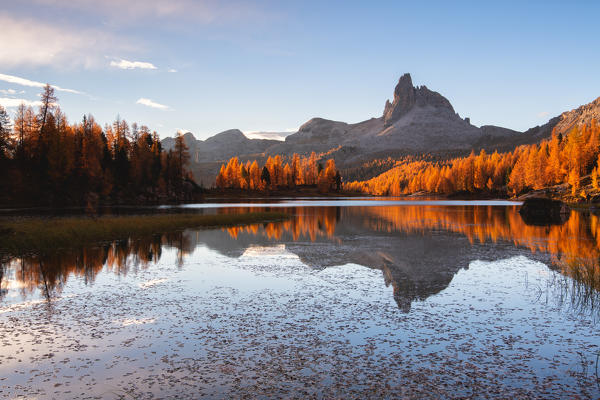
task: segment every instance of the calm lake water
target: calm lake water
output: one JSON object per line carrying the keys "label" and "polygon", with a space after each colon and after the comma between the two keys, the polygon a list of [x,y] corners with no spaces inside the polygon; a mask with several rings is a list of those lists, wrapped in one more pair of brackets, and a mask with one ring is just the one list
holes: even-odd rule
{"label": "calm lake water", "polygon": [[268,203],[206,204],[177,207],[175,212],[234,213],[277,208],[292,215],[288,221],[212,230],[194,230],[132,239],[43,256],[4,260],[0,274],[0,398],[191,398],[205,395],[216,398],[269,397],[363,398],[367,397],[450,398],[598,398],[600,394],[600,291],[600,218],[573,211],[564,225],[527,226],[518,213],[518,203],[445,201],[410,202],[381,199],[301,200]]}

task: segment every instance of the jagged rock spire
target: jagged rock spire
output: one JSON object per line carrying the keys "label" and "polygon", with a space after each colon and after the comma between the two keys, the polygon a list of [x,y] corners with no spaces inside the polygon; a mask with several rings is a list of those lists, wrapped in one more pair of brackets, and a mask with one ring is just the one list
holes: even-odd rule
{"label": "jagged rock spire", "polygon": [[415,89],[413,85],[411,77],[409,73],[405,73],[400,79],[394,90],[394,98],[392,104],[387,99],[383,116],[385,125],[387,126],[407,113],[414,105],[416,101]]}
{"label": "jagged rock spire", "polygon": [[412,80],[409,73],[405,73],[399,80],[394,91],[394,98],[392,103],[387,100],[385,106],[383,116],[385,127],[389,126],[406,114],[416,105],[421,106],[430,106],[434,107],[447,108],[454,111],[449,101],[437,92],[434,92],[423,86],[417,88],[413,86]]}

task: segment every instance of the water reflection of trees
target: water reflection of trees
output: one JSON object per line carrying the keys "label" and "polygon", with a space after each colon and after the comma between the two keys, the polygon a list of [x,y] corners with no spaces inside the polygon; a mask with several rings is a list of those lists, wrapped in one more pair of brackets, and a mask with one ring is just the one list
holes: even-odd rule
{"label": "water reflection of trees", "polygon": [[[274,222],[263,224],[253,224],[244,226],[228,227],[226,230],[232,238],[237,238],[240,233],[249,233],[262,236],[272,240],[281,240],[284,234],[290,234],[292,240],[307,239],[314,241],[319,237],[334,238],[335,234],[336,224],[341,218],[341,207],[290,207],[276,210],[292,215],[294,217],[282,222]],[[265,208],[248,207],[241,209],[223,209],[219,211],[223,213],[248,212],[260,212],[265,211]]]}
{"label": "water reflection of trees", "polygon": [[[280,223],[256,224],[247,226],[226,228],[232,238],[237,238],[241,232],[264,236],[270,239],[279,240],[288,232],[294,240],[308,238],[313,241],[320,237],[335,238],[336,224],[341,218],[359,217],[367,229],[379,232],[393,233],[397,232],[421,234],[437,229],[464,234],[473,243],[497,242],[501,240],[512,242],[518,246],[527,248],[532,252],[544,252],[552,255],[554,262],[576,278],[582,275],[581,267],[586,267],[586,276],[590,275],[597,276],[600,257],[600,217],[573,211],[567,221],[563,225],[540,226],[527,225],[519,215],[517,207],[471,206],[426,207],[418,206],[402,206],[398,207],[353,207],[291,208],[284,211],[296,215],[293,219]],[[247,211],[256,211],[250,207]]]}
{"label": "water reflection of trees", "polygon": [[182,232],[173,233],[116,241],[96,246],[85,247],[76,249],[65,249],[51,254],[35,255],[7,260],[2,263],[0,270],[0,300],[8,291],[9,286],[13,289],[18,288],[22,296],[26,297],[39,289],[41,296],[49,299],[59,294],[69,278],[74,277],[80,278],[87,284],[93,284],[98,274],[105,269],[112,273],[123,276],[146,268],[160,259],[164,246],[176,248],[179,262],[183,262],[184,256],[193,250],[189,237]]}
{"label": "water reflection of trees", "polygon": [[[533,253],[542,252],[550,255],[552,263],[563,275],[573,278],[571,287],[567,288],[563,282],[563,295],[579,308],[597,308],[600,288],[600,216],[573,211],[563,225],[535,226],[526,224],[518,213],[518,207],[470,206],[401,206],[397,207],[362,207],[298,209],[286,210],[298,216],[284,223],[228,228],[228,232],[234,239],[243,232],[279,240],[287,233],[295,240],[308,237],[313,241],[320,237],[336,238],[336,222],[353,218],[361,222],[366,229],[377,232],[414,234],[423,235],[435,230],[459,233],[467,237],[471,244],[482,243],[510,242]],[[383,264],[382,269],[386,278],[394,286],[394,294],[414,292],[414,287],[409,280],[394,280],[390,267]],[[412,297],[416,299],[422,297],[416,292]]]}
{"label": "water reflection of trees", "polygon": [[[372,240],[386,241],[403,235],[405,242],[412,237],[423,237],[435,232],[453,232],[466,238],[470,244],[508,242],[532,252],[549,254],[555,267],[564,275],[573,278],[576,285],[567,291],[573,299],[589,305],[593,299],[597,305],[597,292],[600,288],[600,220],[598,216],[573,211],[564,225],[532,226],[525,224],[515,207],[471,206],[399,206],[395,207],[295,207],[279,209],[294,216],[286,221],[225,228],[221,231],[234,245],[247,246],[248,242],[241,240],[241,236],[264,240],[268,243],[280,241],[290,244],[302,241],[320,241],[337,244],[350,237],[358,237],[366,233],[378,234]],[[26,296],[37,289],[48,298],[58,294],[71,275],[81,278],[87,283],[93,283],[98,273],[104,269],[121,276],[144,268],[160,259],[162,250],[165,246],[177,249],[179,263],[183,263],[185,255],[193,251],[198,239],[188,233],[179,232],[114,242],[98,246],[67,250],[44,256],[33,256],[3,261],[0,271],[0,298],[6,294],[10,282]],[[344,259],[348,254],[341,251],[335,262],[355,262],[381,269],[386,279],[394,288],[394,295],[400,307],[406,307],[406,299],[420,299],[437,291],[423,291],[422,284],[410,278],[411,271],[399,270],[395,263],[408,261],[379,250],[377,261],[372,254],[362,254],[360,259]],[[263,207],[240,209],[218,209],[220,213],[264,211]],[[447,285],[449,280],[444,278],[440,285]],[[456,240],[447,244],[449,249],[455,244]],[[420,280],[434,279],[428,275]]]}
{"label": "water reflection of trees", "polygon": [[481,243],[496,242],[500,240],[512,242],[518,246],[526,248],[533,252],[543,252],[551,255],[554,265],[567,275],[595,290],[600,290],[600,220],[598,216],[572,211],[568,220],[563,225],[539,226],[527,225],[519,215],[515,206],[510,208],[486,206],[487,207],[449,207],[443,208],[429,207],[409,207],[383,208],[375,207],[368,211],[377,217],[369,220],[372,229],[421,233],[435,229],[460,233],[466,236],[472,244],[476,241]]}

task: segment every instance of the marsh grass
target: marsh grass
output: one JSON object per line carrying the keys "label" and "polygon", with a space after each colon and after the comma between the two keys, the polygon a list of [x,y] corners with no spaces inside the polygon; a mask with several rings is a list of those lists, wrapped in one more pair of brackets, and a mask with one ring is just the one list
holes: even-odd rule
{"label": "marsh grass", "polygon": [[553,275],[549,283],[553,287],[559,290],[556,292],[558,304],[568,307],[570,311],[579,314],[590,316],[595,322],[600,321],[600,259],[579,257],[566,261],[562,261],[555,264],[559,268],[560,274]]}
{"label": "marsh grass", "polygon": [[96,218],[84,217],[34,218],[10,218],[0,219],[0,253],[15,256],[31,253],[44,253],[62,248],[78,247],[95,243],[129,238],[133,236],[137,236],[181,230],[186,228],[207,227],[222,227],[283,220],[288,218],[287,214],[274,212],[257,212],[255,213],[203,215],[195,214],[171,214],[120,216],[105,216]]}

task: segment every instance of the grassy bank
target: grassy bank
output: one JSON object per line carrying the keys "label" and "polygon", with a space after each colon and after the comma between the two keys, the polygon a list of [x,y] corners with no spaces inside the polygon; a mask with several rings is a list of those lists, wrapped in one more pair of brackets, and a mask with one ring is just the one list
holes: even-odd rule
{"label": "grassy bank", "polygon": [[287,214],[272,212],[256,213],[204,215],[192,214],[170,214],[148,215],[122,216],[115,217],[111,216],[95,218],[85,217],[39,218],[0,219],[0,252],[6,254],[17,255],[34,252],[46,252],[60,248],[77,247],[98,242],[125,239],[131,236],[138,236],[199,227],[221,227],[282,220],[287,218]]}

